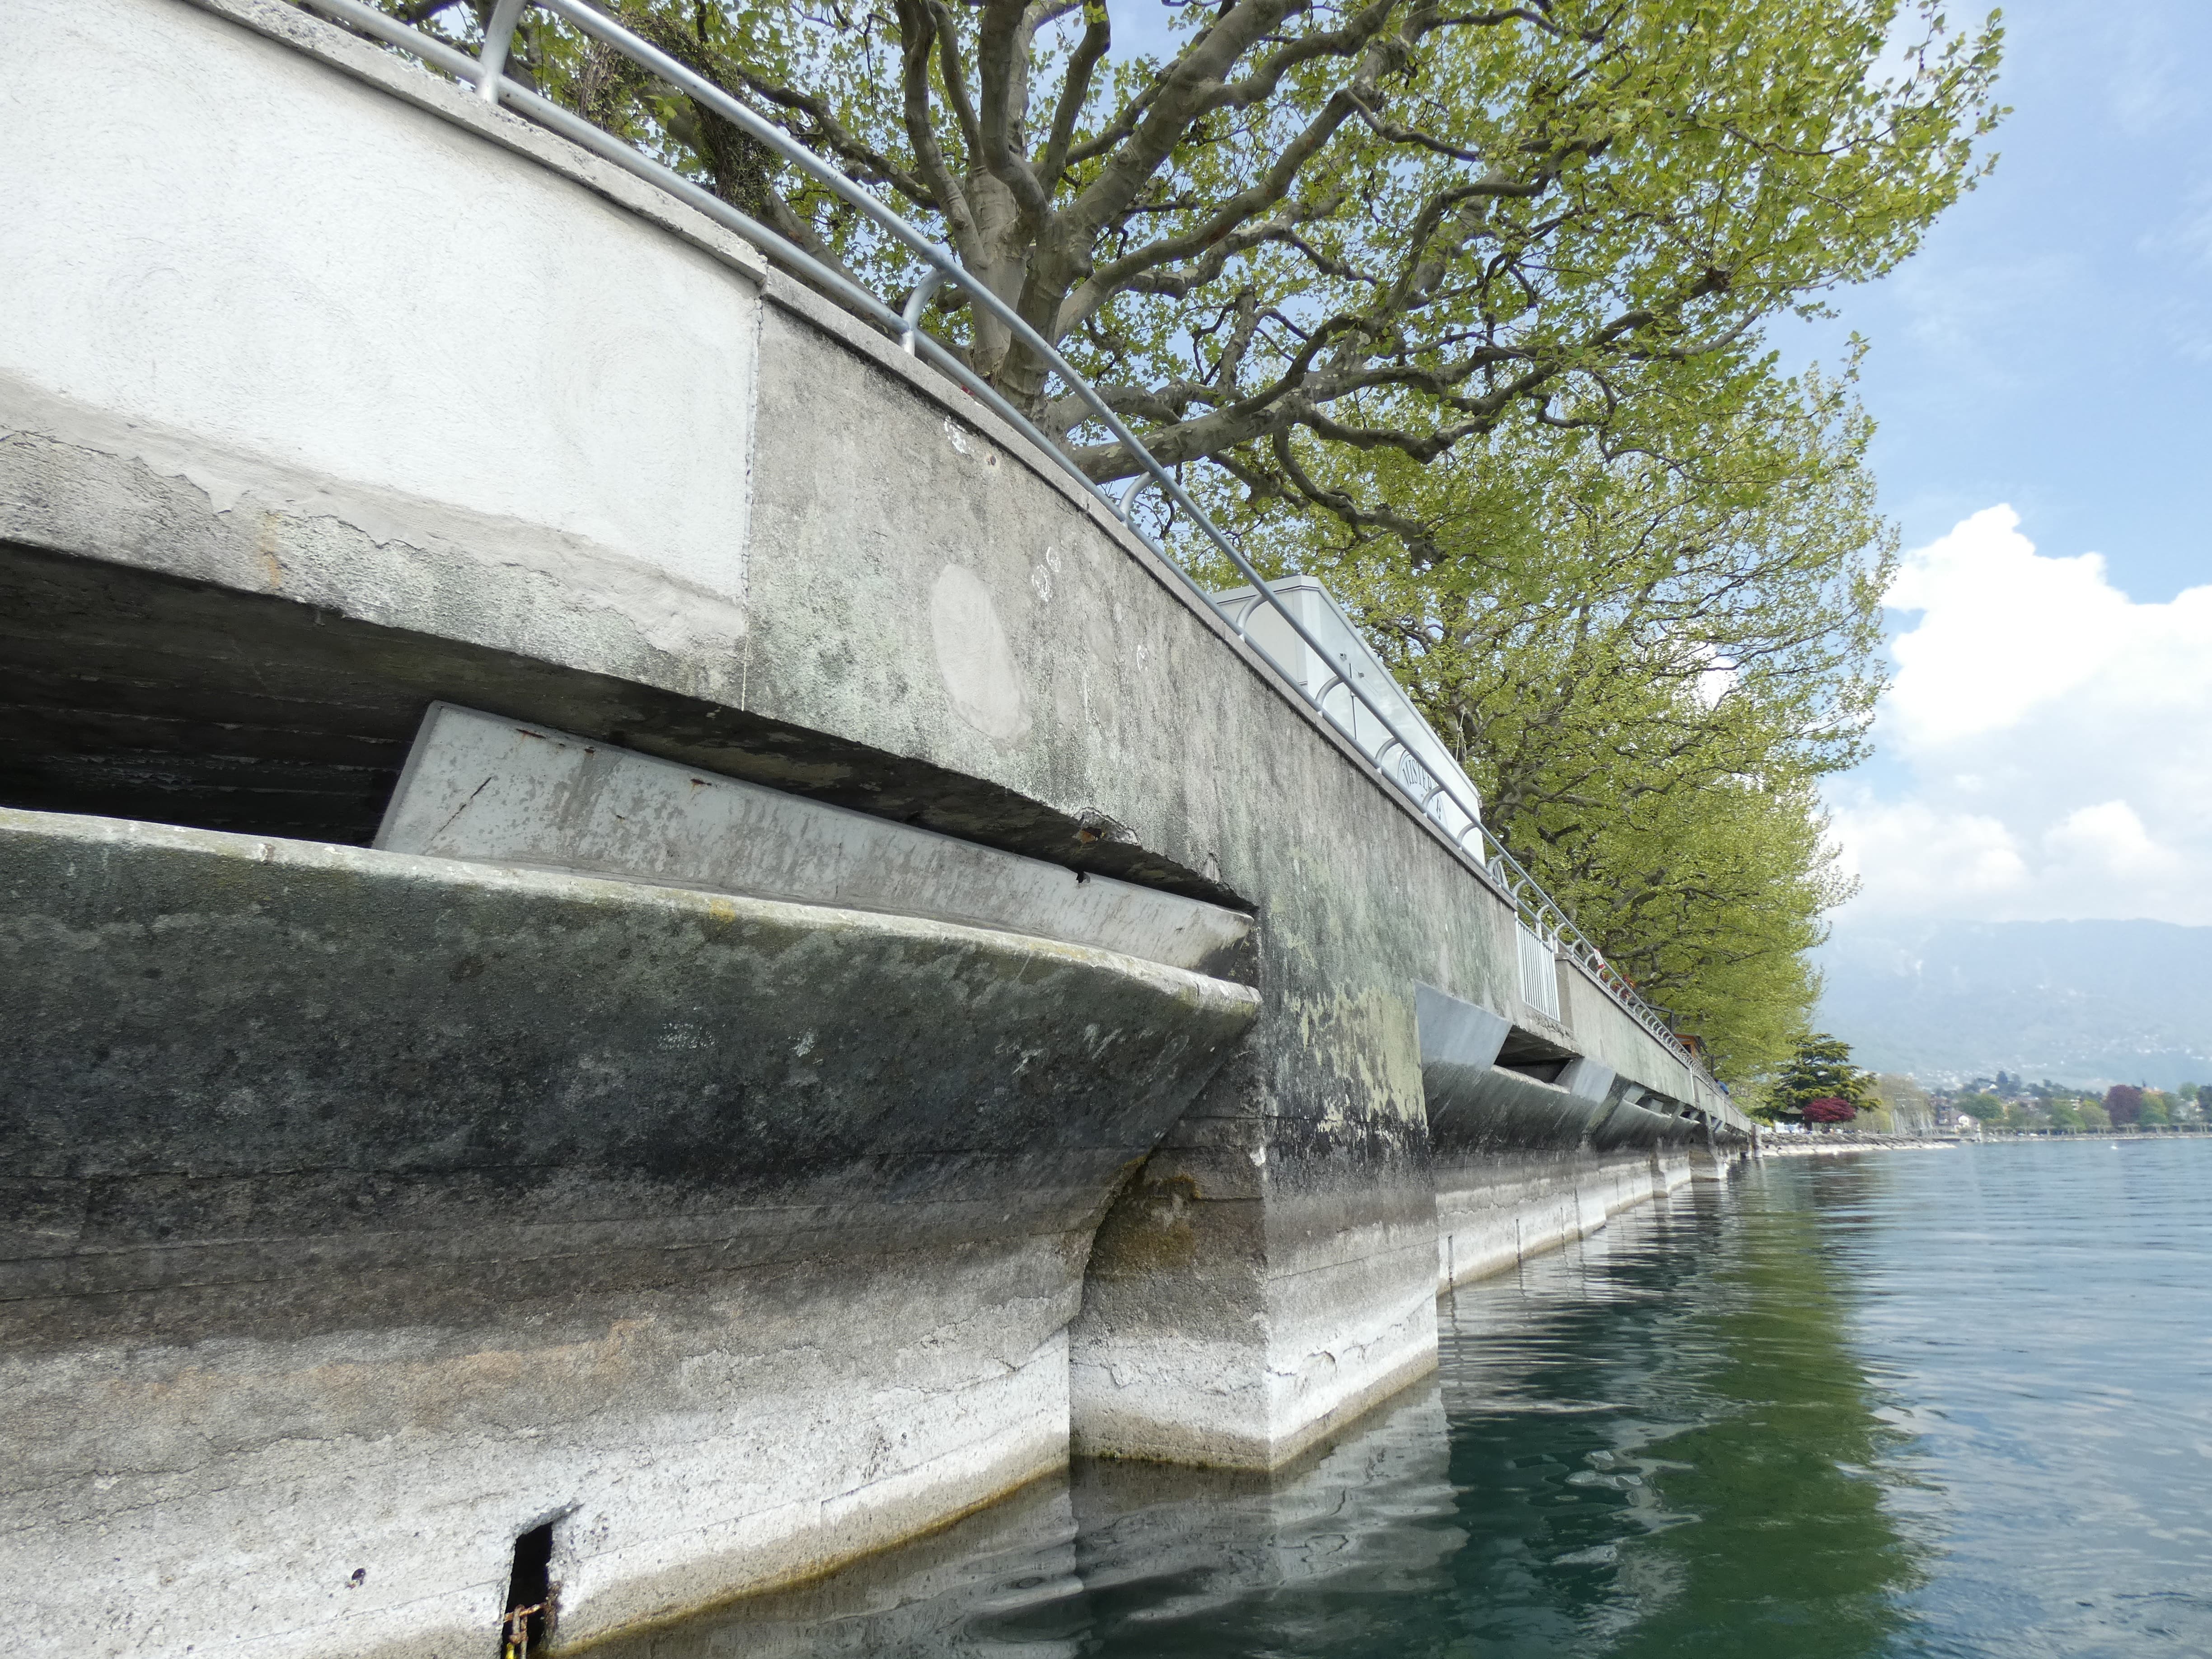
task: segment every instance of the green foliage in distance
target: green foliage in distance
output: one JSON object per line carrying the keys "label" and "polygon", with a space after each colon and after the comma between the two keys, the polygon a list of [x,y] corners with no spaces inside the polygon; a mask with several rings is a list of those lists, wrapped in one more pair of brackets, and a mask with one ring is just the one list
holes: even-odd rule
{"label": "green foliage in distance", "polygon": [[2045,1111],[2053,1128],[2078,1132],[2090,1127],[2083,1117],[2083,1102],[2072,1098],[2054,1098],[2045,1105]]}
{"label": "green foliage in distance", "polygon": [[[1803,957],[1849,884],[1835,872],[1815,788],[1823,776],[1857,763],[1878,692],[1879,600],[1893,567],[1893,535],[1878,514],[1863,452],[1871,429],[1844,379],[1709,374],[1700,398],[1638,416],[1632,448],[1575,434],[1541,447],[1486,438],[1424,467],[1395,456],[1312,456],[1317,479],[1361,470],[1393,503],[1393,529],[1351,528],[1284,502],[1252,515],[1246,545],[1270,575],[1297,568],[1318,575],[1346,607],[1482,794],[1486,822],[1643,993],[1702,1037],[1723,1078],[1751,1080],[1789,1057],[1818,989]],[[1231,582],[1194,538],[1182,550],[1207,574]]]}
{"label": "green foliage in distance", "polygon": [[[2027,1132],[2099,1133],[2136,1124],[2154,1127],[2194,1120],[2194,1106],[2178,1091],[2166,1092],[2122,1085],[2111,1093],[2059,1085],[2046,1079],[2025,1094],[2007,1097],[1977,1089],[1958,1096],[1953,1103],[1957,1110],[1988,1123]],[[2024,1082],[1999,1073],[2000,1086],[2021,1089]]]}
{"label": "green foliage in distance", "polygon": [[2001,1098],[1990,1093],[1973,1093],[1957,1097],[1953,1103],[1956,1110],[1984,1123],[2002,1122],[2008,1119],[2008,1104]]}
{"label": "green foliage in distance", "polygon": [[1832,1097],[1863,1109],[1875,1101],[1875,1078],[1851,1063],[1849,1044],[1822,1032],[1807,1036],[1765,1092],[1765,1098],[1754,1113],[1771,1121],[1777,1117],[1794,1115],[1812,1100]]}
{"label": "green foliage in distance", "polygon": [[[1304,494],[1292,440],[1431,459],[1464,439],[1550,421],[1610,425],[1617,414],[1670,392],[1686,366],[1750,362],[1762,322],[1891,269],[1976,175],[1975,141],[1992,125],[1997,28],[1954,29],[1934,0],[1550,0],[1468,9],[1410,1],[1239,0],[1164,9],[1173,46],[1161,57],[1115,52],[1110,7],[1095,0],[600,0],[603,9],[913,216],[1097,382],[1168,463],[1224,459],[1260,490]],[[921,267],[880,231],[711,111],[543,12],[528,14],[512,58],[517,74],[887,296],[902,297]],[[947,289],[925,324],[1104,481],[1138,469],[1030,353]],[[471,44],[489,7],[452,0],[382,0],[388,9]],[[1357,516],[1388,501],[1364,491],[1311,501]]]}

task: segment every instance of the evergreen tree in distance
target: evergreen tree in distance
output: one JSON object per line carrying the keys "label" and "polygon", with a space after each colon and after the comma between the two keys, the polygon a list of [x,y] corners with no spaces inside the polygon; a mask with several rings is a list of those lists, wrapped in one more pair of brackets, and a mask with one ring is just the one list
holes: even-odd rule
{"label": "evergreen tree in distance", "polygon": [[1849,1044],[1825,1032],[1806,1036],[1771,1088],[1762,1114],[1772,1121],[1778,1119],[1832,1122],[1849,1121],[1825,1106],[1818,1112],[1808,1111],[1815,1103],[1840,1102],[1850,1109],[1850,1115],[1873,1103],[1875,1078],[1852,1063]]}

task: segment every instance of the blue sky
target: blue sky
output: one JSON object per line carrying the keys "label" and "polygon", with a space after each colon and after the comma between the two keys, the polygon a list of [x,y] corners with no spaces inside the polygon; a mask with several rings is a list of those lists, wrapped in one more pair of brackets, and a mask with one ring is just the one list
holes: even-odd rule
{"label": "blue sky", "polygon": [[[2001,94],[2014,110],[1994,139],[1997,171],[1940,222],[1919,253],[1886,280],[1839,297],[1840,323],[1818,325],[1811,349],[1834,359],[1841,335],[1854,328],[1875,343],[1863,390],[1882,424],[1875,455],[1888,507],[1913,545],[1998,501],[2012,504],[2038,543],[2051,552],[2103,551],[2114,582],[2138,599],[2164,599],[2206,576],[2207,515],[2212,492],[2212,4],[2203,0],[2032,0],[2004,8],[2007,42]],[[1776,341],[1795,354],[1805,345],[1782,330]]]}
{"label": "blue sky", "polygon": [[1839,295],[1838,322],[1776,331],[1785,354],[1834,359],[1852,329],[1874,343],[1861,389],[1881,424],[1874,462],[1909,553],[1890,616],[1898,679],[1878,723],[1879,758],[1830,790],[1840,842],[1864,884],[1844,921],[2133,916],[2212,924],[2212,4],[2203,0],[2034,0],[2008,8],[2002,98],[2014,109],[1995,139],[1997,171],[1937,226],[1919,253],[1882,282]]}

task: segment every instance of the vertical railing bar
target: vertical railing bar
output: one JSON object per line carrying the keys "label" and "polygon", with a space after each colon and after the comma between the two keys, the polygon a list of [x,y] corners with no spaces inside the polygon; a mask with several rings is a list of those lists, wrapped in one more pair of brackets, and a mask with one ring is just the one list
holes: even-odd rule
{"label": "vertical railing bar", "polygon": [[501,82],[519,19],[528,0],[499,0],[486,25],[483,44],[477,58],[479,71],[477,89],[479,96],[495,107],[499,105]]}
{"label": "vertical railing bar", "polygon": [[902,313],[904,327],[902,337],[902,349],[910,356],[915,355],[921,318],[927,305],[944,284],[945,278],[942,271],[933,267],[917,284]]}

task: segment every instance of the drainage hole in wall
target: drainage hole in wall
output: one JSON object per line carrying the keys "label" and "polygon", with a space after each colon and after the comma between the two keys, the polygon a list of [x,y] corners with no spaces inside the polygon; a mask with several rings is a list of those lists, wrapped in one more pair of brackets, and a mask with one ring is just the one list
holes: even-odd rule
{"label": "drainage hole in wall", "polygon": [[502,1623],[500,1650],[501,1659],[525,1659],[544,1642],[552,1623],[552,1589],[549,1575],[553,1540],[553,1523],[549,1522],[519,1536],[515,1541],[506,1612]]}

